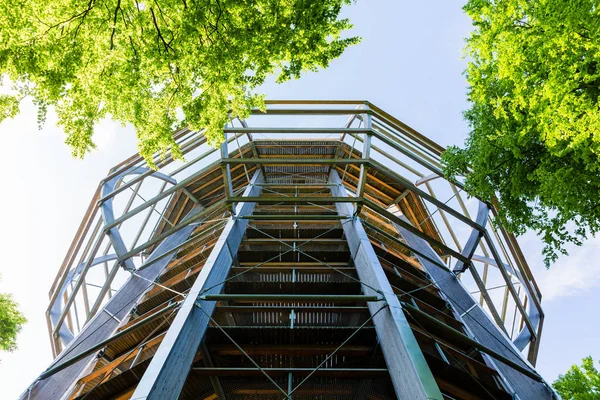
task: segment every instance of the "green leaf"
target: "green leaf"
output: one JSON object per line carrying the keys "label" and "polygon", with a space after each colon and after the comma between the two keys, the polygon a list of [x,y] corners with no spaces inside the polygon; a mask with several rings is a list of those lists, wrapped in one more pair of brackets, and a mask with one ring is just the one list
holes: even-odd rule
{"label": "green leaf", "polygon": [[14,351],[17,347],[16,342],[16,338],[22,327],[27,321],[18,309],[18,305],[9,294],[0,294],[0,350],[9,351]]}
{"label": "green leaf", "polygon": [[600,399],[600,374],[594,366],[592,357],[587,357],[582,360],[581,366],[573,365],[566,374],[559,376],[557,380],[553,383],[553,387],[563,399],[576,400],[596,400]]}
{"label": "green leaf", "polygon": [[565,243],[581,244],[585,238],[596,233],[600,228],[600,105],[600,2],[596,0],[579,0],[570,2],[568,7],[557,1],[502,0],[470,0],[464,8],[473,21],[474,29],[467,41],[466,54],[470,61],[466,72],[471,108],[464,113],[471,130],[464,149],[451,148],[442,156],[446,173],[453,177],[464,175],[467,191],[487,201],[497,201],[499,214],[496,222],[519,235],[529,229],[535,230],[545,242],[544,256],[547,265],[555,261],[559,254],[565,254]]}
{"label": "green leaf", "polygon": [[[149,1],[95,0],[84,1],[64,0],[20,2],[17,8],[12,2],[0,2],[0,75],[13,81],[20,90],[19,96],[31,96],[39,109],[38,122],[43,124],[48,106],[54,108],[75,157],[82,157],[95,147],[92,138],[97,122],[107,116],[135,128],[140,154],[152,165],[152,157],[157,152],[164,156],[169,149],[176,156],[181,156],[172,132],[185,123],[193,129],[204,129],[209,143],[215,146],[223,141],[222,127],[231,118],[248,116],[251,108],[264,109],[264,99],[254,91],[272,74],[277,74],[279,82],[300,77],[303,72],[325,68],[349,46],[359,42],[357,37],[342,38],[342,33],[352,27],[347,20],[338,18],[343,6],[352,3],[348,0],[303,1],[299,0],[153,0]],[[15,115],[18,109],[13,96],[0,97],[0,120]]]}

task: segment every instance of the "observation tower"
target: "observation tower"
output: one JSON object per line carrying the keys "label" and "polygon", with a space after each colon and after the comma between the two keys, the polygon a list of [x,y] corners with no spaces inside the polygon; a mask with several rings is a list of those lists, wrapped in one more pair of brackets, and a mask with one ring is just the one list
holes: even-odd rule
{"label": "observation tower", "polygon": [[22,399],[282,400],[493,399],[551,399],[556,395],[534,369],[543,323],[540,292],[514,235],[492,227],[493,206],[468,197],[460,185],[443,178],[439,159],[443,148],[371,103],[363,101],[268,101],[266,112],[256,111],[246,120],[232,119],[224,129],[225,141],[219,149],[210,148],[202,132],[183,130],[174,133],[187,161],[156,158],[157,171],[136,155],[111,169],[97,189],[50,290],[47,320],[54,361],[22,395]]}

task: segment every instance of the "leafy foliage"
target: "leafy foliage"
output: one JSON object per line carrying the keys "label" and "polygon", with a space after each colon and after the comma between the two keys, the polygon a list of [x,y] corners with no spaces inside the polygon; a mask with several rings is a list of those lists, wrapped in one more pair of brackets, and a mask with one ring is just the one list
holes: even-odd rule
{"label": "leafy foliage", "polygon": [[0,350],[8,351],[12,351],[16,349],[16,337],[23,325],[27,322],[23,315],[18,311],[18,305],[9,294],[0,294]]}
{"label": "leafy foliage", "polygon": [[351,27],[348,20],[338,18],[342,6],[351,0],[127,0],[41,0],[37,1],[0,2],[0,74],[14,82],[15,95],[0,97],[0,120],[15,115],[20,99],[30,95],[39,108],[38,122],[43,122],[48,106],[54,106],[74,156],[82,157],[94,147],[92,136],[95,124],[107,115],[124,124],[131,123],[137,131],[139,153],[150,161],[154,152],[172,149],[175,156],[181,156],[171,134],[176,127],[205,128],[208,142],[215,145],[222,141],[222,128],[230,116],[248,117],[251,107],[264,107],[263,97],[253,92],[270,74],[278,72],[278,82],[299,77],[303,71],[326,67],[349,46],[359,41],[358,37],[342,38],[341,33]]}
{"label": "leafy foliage", "polygon": [[564,400],[596,400],[600,399],[600,374],[594,366],[592,357],[587,357],[582,360],[582,366],[573,365],[566,374],[559,376],[557,380],[553,383],[553,387]]}
{"label": "leafy foliage", "polygon": [[566,254],[564,246],[568,241],[579,245],[590,234],[596,233],[600,227],[600,102],[600,0],[575,0],[568,2],[553,0],[470,0],[464,8],[472,19],[475,28],[467,42],[466,53],[470,60],[466,74],[470,87],[469,98],[473,106],[464,114],[472,129],[463,149],[456,147],[449,148],[443,157],[446,172],[451,176],[464,175],[468,192],[489,201],[497,199],[500,215],[496,222],[519,235],[531,228],[541,235],[545,243],[544,256],[547,265],[556,260],[558,253]]}

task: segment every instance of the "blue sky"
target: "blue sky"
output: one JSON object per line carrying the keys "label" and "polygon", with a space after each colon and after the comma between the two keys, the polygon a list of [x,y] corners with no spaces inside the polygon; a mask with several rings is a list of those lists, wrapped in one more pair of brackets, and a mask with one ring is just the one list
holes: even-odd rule
{"label": "blue sky", "polygon": [[[0,371],[3,398],[16,398],[50,362],[51,354],[44,316],[50,286],[100,179],[105,176],[109,168],[135,152],[135,138],[132,130],[107,121],[99,125],[96,138],[100,149],[82,161],[72,159],[61,132],[55,125],[55,118],[50,116],[43,131],[37,130],[35,108],[25,102],[21,115],[0,125],[3,147],[4,170],[2,175],[4,182],[0,204],[4,223],[0,233],[1,274],[0,291],[13,293],[30,321],[19,337],[19,350],[13,353],[0,353]],[[462,111],[468,107],[465,97],[466,83],[462,73],[467,62],[460,58],[464,40],[471,28],[469,18],[461,12],[462,1],[434,0],[417,2],[373,0],[361,0],[343,12],[356,24],[353,33],[364,38],[362,43],[350,49],[326,70],[308,74],[301,80],[279,85],[269,81],[262,90],[270,99],[364,99],[372,102],[442,145],[461,144],[469,130],[462,118]],[[591,239],[581,248],[572,248],[570,257],[563,257],[548,271],[543,267],[540,241],[532,234],[526,234],[520,242],[544,296],[543,302],[546,318],[537,370],[549,381],[588,354],[600,358],[600,321],[590,310],[600,303],[600,238]]]}

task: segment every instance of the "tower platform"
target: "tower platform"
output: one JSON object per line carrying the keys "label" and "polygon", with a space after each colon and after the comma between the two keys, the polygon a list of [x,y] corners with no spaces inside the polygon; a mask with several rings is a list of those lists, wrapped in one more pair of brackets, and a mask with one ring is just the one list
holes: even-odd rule
{"label": "tower platform", "polygon": [[256,110],[248,120],[232,119],[224,129],[225,141],[218,150],[208,146],[202,132],[182,130],[174,134],[187,161],[156,157],[157,171],[137,155],[116,166],[100,184],[52,286],[47,318],[54,361],[23,394],[22,399],[177,399],[196,400],[369,399],[550,399],[556,396],[534,369],[543,323],[540,292],[514,235],[492,226],[494,206],[466,196],[460,182],[451,182],[443,178],[440,162],[442,147],[367,101],[268,101],[266,113]]}

